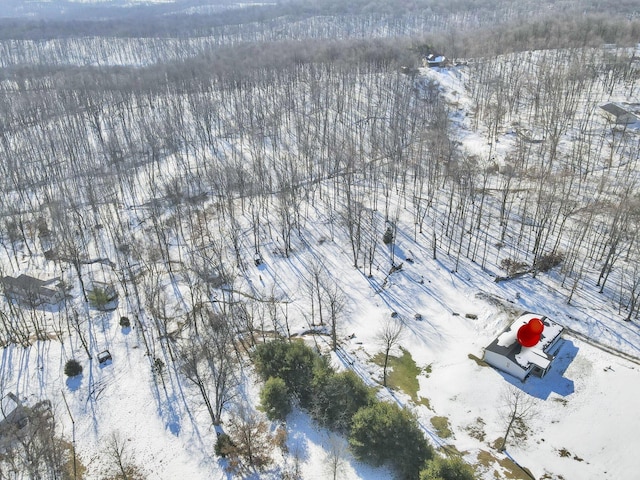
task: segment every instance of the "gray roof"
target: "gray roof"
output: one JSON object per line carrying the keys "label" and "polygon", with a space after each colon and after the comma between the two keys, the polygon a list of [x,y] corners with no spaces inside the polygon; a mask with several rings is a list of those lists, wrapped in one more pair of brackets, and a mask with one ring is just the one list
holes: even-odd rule
{"label": "gray roof", "polygon": [[22,274],[16,278],[8,276],[2,277],[2,283],[11,288],[18,288],[24,290],[36,290],[43,286],[48,282],[23,274]]}
{"label": "gray roof", "polygon": [[606,104],[601,106],[600,108],[611,114],[615,115],[616,117],[620,116],[629,112],[621,106],[615,103],[608,103]]}
{"label": "gray roof", "polygon": [[45,303],[56,303],[62,299],[61,291],[56,287],[50,288],[47,286],[59,282],[58,278],[47,280],[41,280],[22,273],[20,276],[16,277],[5,276],[0,279],[0,283],[4,286],[6,294],[11,296],[15,299],[20,299],[34,305]]}
{"label": "gray roof", "polygon": [[638,116],[638,104],[629,104],[613,103],[614,102],[600,106],[601,109],[613,115],[618,119],[623,118],[627,119],[626,123],[633,123],[631,122],[640,120]]}
{"label": "gray roof", "polygon": [[562,332],[563,327],[552,321],[548,317],[527,313],[517,319],[506,328],[485,349],[507,358],[516,364],[521,365],[524,369],[523,358],[516,358],[522,353],[522,347],[516,339],[517,330],[532,317],[539,318],[543,323],[545,327],[541,336],[540,342],[534,347],[538,355],[545,358],[550,362],[553,358],[548,354],[547,349]]}

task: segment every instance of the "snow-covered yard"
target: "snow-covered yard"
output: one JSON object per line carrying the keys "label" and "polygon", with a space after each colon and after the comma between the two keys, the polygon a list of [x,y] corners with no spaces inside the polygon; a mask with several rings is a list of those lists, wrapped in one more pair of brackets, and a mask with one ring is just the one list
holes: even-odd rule
{"label": "snow-covered yard", "polygon": [[[117,442],[126,461],[151,480],[228,478],[223,461],[214,455],[216,432],[197,388],[185,379],[171,345],[195,339],[191,318],[204,303],[227,314],[240,303],[251,311],[247,329],[258,336],[299,335],[329,353],[330,336],[309,333],[318,324],[321,283],[326,294],[339,292],[342,304],[335,315],[339,348],[330,356],[335,367],[352,369],[384,399],[400,403],[415,412],[430,442],[448,452],[459,452],[483,478],[524,478],[505,457],[528,469],[535,478],[592,480],[626,478],[636,469],[640,416],[634,414],[640,376],[640,331],[636,318],[624,321],[623,273],[634,269],[632,253],[622,258],[602,294],[595,287],[599,266],[576,253],[580,282],[558,270],[523,272],[501,281],[500,259],[530,254],[525,242],[533,243],[535,222],[498,222],[500,177],[518,143],[512,131],[501,129],[489,143],[486,125],[472,126],[473,101],[465,86],[465,68],[421,70],[414,84],[396,75],[366,72],[355,75],[357,87],[327,83],[323,88],[345,88],[351,102],[369,106],[386,105],[374,113],[345,108],[338,95],[327,111],[340,120],[331,124],[338,138],[368,121],[373,126],[362,129],[361,169],[378,169],[369,178],[340,156],[332,166],[316,170],[314,148],[306,148],[294,119],[317,116],[305,134],[320,136],[322,117],[309,103],[317,92],[304,81],[298,87],[308,96],[287,114],[269,120],[270,132],[242,133],[243,119],[229,114],[206,149],[195,141],[162,156],[155,150],[130,173],[100,177],[117,200],[67,213],[79,230],[68,235],[93,257],[112,259],[115,263],[86,261],[74,270],[66,260],[49,261],[37,233],[22,234],[33,240],[28,249],[17,240],[0,252],[3,274],[29,273],[61,278],[68,285],[68,301],[55,308],[24,308],[3,299],[4,316],[43,325],[49,340],[31,338],[28,346],[11,343],[1,350],[0,395],[15,393],[26,406],[50,399],[61,437],[74,443],[87,478],[106,479],[118,473],[112,446]],[[402,172],[392,171],[408,154],[423,155],[426,150],[406,148],[397,158],[366,158],[362,151],[375,150],[375,124],[395,121],[386,99],[417,91],[407,103],[418,110],[428,103],[420,95],[431,84],[448,102],[452,134],[461,159],[481,159],[470,177],[486,178],[482,191],[499,192],[477,203],[478,182],[448,186],[447,176],[427,207],[399,188]],[[545,315],[567,329],[548,375],[521,382],[482,363],[483,349],[523,311]],[[346,461],[341,475],[347,479],[387,479],[393,474],[384,467],[376,468],[357,462],[346,450],[344,440],[315,425],[306,413],[296,409],[287,419],[289,455],[273,454],[277,466],[255,478],[279,478],[278,466],[298,458],[304,479],[324,479],[330,450],[338,448]],[[405,325],[400,344],[421,368],[417,405],[405,392],[381,388],[382,370],[371,358],[382,350],[378,335],[387,321]],[[505,455],[494,447],[505,431],[504,392],[512,387],[526,392],[536,406],[521,435],[508,438]],[[117,285],[119,298],[116,310],[101,313],[83,301],[78,270],[86,280],[103,277]],[[182,93],[161,94],[147,104],[132,102],[125,115],[153,116],[194,99]],[[257,407],[260,385],[245,354],[235,401]],[[532,173],[514,189],[512,217],[533,215],[536,198],[526,196],[538,178]],[[114,117],[108,105],[96,118],[86,148],[93,148],[124,126],[101,126]],[[354,212],[371,218],[356,246],[350,229]],[[562,236],[554,227],[546,245],[567,248],[578,236]],[[66,379],[62,370],[71,357],[82,362],[82,376]],[[256,167],[278,178],[244,183],[243,173]],[[441,439],[430,420],[445,417],[453,435]],[[600,180],[585,175],[583,195],[588,198]],[[575,130],[567,130],[557,151],[567,153]],[[185,106],[183,122],[191,128],[198,112]],[[49,196],[46,184],[32,193],[34,203]],[[473,226],[466,225],[465,208],[479,213]],[[269,87],[252,92],[276,104]],[[99,364],[97,353],[109,350],[113,361]],[[382,245],[384,229],[393,229],[394,242]],[[229,92],[215,92],[208,101],[222,101]],[[133,320],[131,329],[118,324],[123,315]],[[276,175],[289,168],[291,184]],[[408,144],[422,143],[422,133],[415,133]],[[304,154],[311,176],[301,174]],[[52,218],[64,217],[51,201]],[[343,157],[358,156],[345,145]],[[602,193],[610,203],[618,191]],[[626,169],[622,153],[615,168]],[[310,68],[309,78],[324,77]],[[445,169],[463,168],[452,162]]]}

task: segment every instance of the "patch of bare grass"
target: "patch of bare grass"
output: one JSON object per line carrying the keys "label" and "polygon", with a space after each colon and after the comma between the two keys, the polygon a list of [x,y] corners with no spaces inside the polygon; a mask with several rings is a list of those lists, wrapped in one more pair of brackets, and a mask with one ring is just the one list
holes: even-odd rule
{"label": "patch of bare grass", "polygon": [[[389,356],[389,370],[387,376],[387,386],[394,389],[402,391],[411,397],[414,402],[420,404],[423,400],[418,396],[419,384],[417,376],[421,373],[422,369],[417,366],[409,351],[401,349],[402,353],[401,357]],[[384,353],[378,353],[370,359],[376,364],[382,366],[384,363]],[[430,407],[427,399],[427,407]]]}
{"label": "patch of bare grass", "polygon": [[485,367],[489,366],[485,361],[475,355],[470,353],[469,355],[468,353],[468,358],[474,361],[475,361],[478,366]]}
{"label": "patch of bare grass", "polygon": [[485,423],[481,417],[478,417],[475,422],[466,427],[466,431],[471,437],[483,442],[485,441],[486,434],[484,430]]}
{"label": "patch of bare grass", "polygon": [[441,416],[433,416],[430,421],[437,433],[440,438],[445,439],[453,436],[453,432],[451,431],[449,421],[447,417]]}
{"label": "patch of bare grass", "polygon": [[496,479],[521,480],[530,480],[534,478],[530,471],[519,466],[507,457],[499,458],[491,452],[485,450],[481,450],[477,457],[476,469],[482,467],[485,471],[495,467],[497,463],[501,468],[501,474],[496,469],[494,475]]}

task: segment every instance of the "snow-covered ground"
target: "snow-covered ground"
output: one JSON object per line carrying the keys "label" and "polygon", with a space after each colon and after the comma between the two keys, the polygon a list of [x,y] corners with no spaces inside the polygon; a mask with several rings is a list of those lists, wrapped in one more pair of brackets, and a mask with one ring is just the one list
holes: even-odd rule
{"label": "snow-covered ground", "polygon": [[[320,248],[335,275],[349,284],[350,310],[341,327],[345,356],[335,358],[335,362],[354,369],[369,379],[380,381],[380,369],[366,360],[380,349],[375,335],[392,311],[397,311],[408,328],[400,344],[410,352],[419,366],[431,366],[429,374],[420,375],[420,396],[429,399],[430,408],[413,405],[403,392],[395,392],[397,400],[415,410],[423,425],[434,435],[429,419],[435,415],[448,417],[454,437],[437,440],[443,444],[453,445],[473,464],[479,463],[478,455],[485,450],[500,458],[490,445],[504,433],[501,397],[508,384],[524,390],[537,401],[526,438],[509,440],[507,451],[517,462],[531,470],[535,477],[578,479],[624,478],[637,462],[634,455],[640,418],[634,415],[640,366],[567,334],[550,373],[542,379],[530,378],[524,383],[470,359],[469,354],[482,357],[482,351],[513,317],[512,313],[485,300],[486,293],[514,301],[513,308],[529,308],[504,289],[486,280],[474,264],[457,274],[451,273],[446,262],[433,261],[415,244],[399,244],[414,252],[414,263],[393,274],[383,289],[374,284],[379,277],[368,279],[341,260],[335,244]],[[83,463],[98,478],[113,467],[106,446],[114,434],[125,440],[126,452],[149,478],[225,478],[225,474],[213,454],[215,435],[195,392],[174,381],[171,367],[164,372],[166,389],[152,378],[151,361],[135,331],[121,328],[117,321],[120,312],[92,315],[92,353],[109,348],[114,363],[104,366],[87,359],[78,340],[36,342],[30,347],[8,346],[2,350],[1,372],[3,393],[15,392],[29,404],[43,398],[51,399],[65,439],[72,437],[72,423],[63,401],[65,395],[75,422],[76,446]],[[289,418],[290,448],[301,444],[304,478],[324,478],[322,469],[330,434],[315,427],[307,416],[297,411]],[[255,278],[293,287],[300,281],[295,272],[302,259],[265,258],[266,269],[253,272]],[[534,281],[521,280],[523,293],[536,291],[540,307],[537,311],[546,315],[559,309],[558,302]],[[388,472],[367,467],[352,460],[345,469],[345,478],[386,479]],[[80,380],[66,380],[62,372],[65,361],[73,356],[81,360],[85,369]],[[486,468],[486,478],[493,478],[495,463]],[[413,311],[422,314],[422,320],[413,319]],[[466,313],[477,315],[477,319],[465,318]],[[255,401],[257,386],[250,387]],[[573,309],[563,306],[566,316]]]}
{"label": "snow-covered ground", "polygon": [[[455,259],[440,252],[433,260],[430,237],[399,231],[394,254],[402,269],[388,274],[391,262],[384,250],[379,255],[371,277],[353,267],[344,233],[333,235],[333,226],[314,221],[313,213],[303,233],[307,247],[299,247],[286,259],[273,242],[262,249],[263,264],[249,266],[233,288],[241,292],[266,298],[275,292],[288,298],[292,334],[308,330],[309,300],[304,281],[312,259],[320,259],[328,277],[342,286],[348,303],[339,325],[340,351],[332,357],[337,368],[352,368],[369,384],[380,383],[381,371],[369,358],[381,350],[377,336],[385,321],[403,322],[406,330],[400,343],[425,370],[420,376],[420,395],[430,406],[414,405],[404,393],[381,390],[380,396],[413,409],[434,445],[453,447],[487,479],[507,477],[505,457],[491,446],[505,431],[502,396],[509,385],[524,391],[535,401],[534,416],[527,422],[527,435],[507,441],[507,453],[537,478],[593,480],[629,478],[636,469],[640,416],[634,414],[640,376],[640,335],[636,323],[622,321],[614,306],[604,297],[584,295],[568,305],[551,272],[495,283],[495,274],[464,258]],[[182,380],[165,350],[147,351],[138,327],[122,330],[117,320],[131,314],[122,295],[118,309],[111,313],[85,312],[82,328],[89,332],[88,347],[94,359],[89,361],[79,338],[64,331],[63,340],[35,341],[28,347],[10,345],[1,349],[0,393],[14,392],[28,405],[45,398],[51,399],[62,436],[71,441],[75,429],[75,445],[90,478],[104,478],[115,468],[107,448],[114,435],[125,443],[125,454],[148,478],[197,480],[228,477],[213,451],[216,435],[196,390]],[[524,384],[473,359],[523,310],[545,315],[568,328],[551,371],[542,379],[530,378]],[[288,418],[289,451],[299,451],[304,479],[326,479],[326,460],[332,439],[330,433],[319,428],[303,413],[297,410]],[[439,83],[462,110],[470,107],[456,71],[422,71]],[[16,275],[23,272],[61,275],[42,259],[22,257],[18,267],[3,256],[3,271]],[[390,471],[361,464],[348,456],[343,479],[389,479]],[[462,122],[458,134],[465,149],[486,156],[487,142]],[[62,372],[66,360],[76,357],[84,366],[83,377],[67,380]],[[259,386],[247,364],[243,393],[256,405]],[[454,436],[439,439],[429,421],[435,416],[447,418]],[[178,298],[183,289],[179,275],[161,279]],[[113,358],[112,364],[99,365],[95,355],[108,348]],[[152,368],[156,357],[167,365],[160,379]],[[77,286],[72,304],[80,311],[84,309]],[[410,213],[401,211],[399,224],[412,225]],[[43,312],[48,319],[63,318],[60,312]],[[499,148],[509,148],[506,138]],[[276,472],[261,478],[277,478]]]}

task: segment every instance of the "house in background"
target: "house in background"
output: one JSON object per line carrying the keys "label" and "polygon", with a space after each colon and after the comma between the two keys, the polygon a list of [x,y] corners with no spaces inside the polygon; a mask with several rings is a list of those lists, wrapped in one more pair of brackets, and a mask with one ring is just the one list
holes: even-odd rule
{"label": "house in background", "polygon": [[54,425],[51,404],[50,400],[44,400],[37,403],[31,407],[24,405],[14,393],[10,392],[0,400],[0,452],[5,452],[10,448],[13,443],[18,441],[23,442],[27,439],[31,440],[37,432],[41,432],[45,429],[52,430]]}
{"label": "house in background", "polygon": [[423,62],[424,66],[429,67],[443,67],[447,65],[447,60],[445,56],[431,53],[427,55],[423,58]]}
{"label": "house in background", "polygon": [[20,304],[31,307],[35,307],[45,305],[56,305],[64,299],[64,292],[58,285],[60,279],[56,278],[45,281],[23,274],[17,277],[5,276],[0,279],[0,283],[3,287],[6,296]]}
{"label": "house in background", "polygon": [[[483,358],[486,363],[523,381],[531,374],[542,377],[548,372],[560,346],[560,339],[564,328],[560,325],[543,316],[530,313],[521,316],[510,325],[485,349]],[[529,347],[523,346],[518,337],[518,330],[534,319],[538,319],[544,326],[539,339],[535,345]]]}
{"label": "house in background", "polygon": [[636,104],[618,103],[608,103],[600,107],[605,113],[605,117],[617,125],[627,125],[640,121],[640,105]]}

